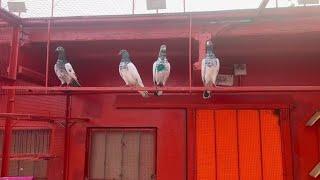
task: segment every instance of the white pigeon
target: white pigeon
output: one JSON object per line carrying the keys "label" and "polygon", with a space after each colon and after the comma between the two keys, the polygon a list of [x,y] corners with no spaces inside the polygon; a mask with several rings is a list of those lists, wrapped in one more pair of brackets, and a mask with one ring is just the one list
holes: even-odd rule
{"label": "white pigeon", "polygon": [[[166,45],[161,45],[158,58],[154,63],[153,66],[153,81],[155,85],[161,87],[165,86],[167,80],[170,74],[170,64],[167,59],[166,56]],[[159,96],[163,94],[163,92],[161,91],[157,91],[156,90],[155,95]]]}
{"label": "white pigeon", "polygon": [[[215,55],[213,52],[213,44],[209,39],[206,43],[206,57],[202,60],[201,71],[201,75],[204,86],[208,88],[214,86],[216,86],[216,79],[219,72],[220,65],[219,60]],[[205,90],[203,93],[203,98],[206,99],[210,98],[211,96],[211,91]]]}
{"label": "white pigeon", "polygon": [[66,86],[72,85],[70,86],[80,87],[75,71],[73,69],[71,64],[67,61],[64,48],[60,46],[56,48],[56,50],[58,53],[58,58],[54,68],[55,73],[61,82],[61,86],[68,85]]}
{"label": "white pigeon", "polygon": [[[125,82],[126,84],[126,86],[143,87],[144,87],[142,80],[134,64],[131,62],[130,57],[130,56],[127,50],[121,50],[118,54],[122,56],[119,66],[119,71],[120,75]],[[148,97],[148,92],[146,91],[139,91],[140,94],[144,97]]]}

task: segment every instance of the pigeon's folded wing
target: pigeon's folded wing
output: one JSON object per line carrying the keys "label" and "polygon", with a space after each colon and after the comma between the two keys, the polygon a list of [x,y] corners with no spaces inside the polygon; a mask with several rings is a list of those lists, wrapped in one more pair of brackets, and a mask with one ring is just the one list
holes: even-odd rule
{"label": "pigeon's folded wing", "polygon": [[156,66],[157,62],[156,60],[153,64],[153,80],[154,84],[157,84],[156,79]]}
{"label": "pigeon's folded wing", "polygon": [[128,65],[128,69],[133,78],[137,81],[137,83],[140,87],[144,87],[143,83],[142,82],[141,78],[137,70],[137,69],[133,63],[129,63]]}
{"label": "pigeon's folded wing", "polygon": [[65,66],[65,68],[68,74],[72,79],[77,80],[77,78],[74,70],[73,69],[71,64],[70,63],[66,63]]}
{"label": "pigeon's folded wing", "polygon": [[205,59],[202,60],[201,69],[201,75],[203,83],[205,83],[205,76],[206,70],[205,63]]}

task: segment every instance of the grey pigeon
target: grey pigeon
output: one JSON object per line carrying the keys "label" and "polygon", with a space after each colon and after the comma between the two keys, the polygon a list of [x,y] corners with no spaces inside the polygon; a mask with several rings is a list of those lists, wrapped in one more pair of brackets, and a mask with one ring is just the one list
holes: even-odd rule
{"label": "grey pigeon", "polygon": [[[201,75],[203,83],[205,87],[209,87],[216,86],[216,79],[219,72],[220,65],[219,60],[215,55],[213,52],[213,45],[212,41],[208,40],[206,43],[206,57],[202,60],[201,71]],[[206,99],[210,98],[211,96],[211,92],[207,90],[206,89],[203,93],[203,98]]]}
{"label": "grey pigeon", "polygon": [[[155,85],[161,87],[165,86],[167,80],[170,74],[170,64],[167,59],[166,54],[166,45],[161,45],[159,52],[159,54],[158,59],[154,62],[153,67],[153,81]],[[157,91],[156,90],[155,95],[159,96],[163,94],[163,92],[161,91]]]}
{"label": "grey pigeon", "polygon": [[[126,84],[126,86],[143,87],[144,87],[142,80],[134,64],[131,62],[129,52],[126,50],[121,50],[119,53],[120,56],[121,54],[121,60],[119,66],[119,71],[120,75],[125,82]],[[144,97],[148,97],[148,92],[146,91],[139,91],[140,94]]]}
{"label": "grey pigeon", "polygon": [[74,70],[73,69],[71,64],[67,61],[65,51],[63,47],[60,46],[56,48],[56,52],[58,52],[58,59],[54,67],[55,72],[57,76],[61,82],[61,86],[67,85],[68,86],[80,87],[80,85],[77,78]]}

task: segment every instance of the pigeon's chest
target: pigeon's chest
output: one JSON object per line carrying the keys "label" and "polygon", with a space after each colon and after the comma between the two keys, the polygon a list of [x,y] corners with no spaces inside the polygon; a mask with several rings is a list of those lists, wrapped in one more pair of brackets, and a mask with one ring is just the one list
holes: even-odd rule
{"label": "pigeon's chest", "polygon": [[160,62],[159,61],[156,65],[156,71],[159,72],[163,72],[168,70],[167,65],[166,67],[166,63]]}
{"label": "pigeon's chest", "polygon": [[57,72],[55,73],[57,73],[61,76],[65,75],[67,73],[65,68],[65,64],[63,63],[56,63],[55,65],[56,67],[55,68]]}
{"label": "pigeon's chest", "polygon": [[122,62],[119,64],[119,70],[122,71],[124,70],[128,70],[128,63]]}
{"label": "pigeon's chest", "polygon": [[205,61],[205,65],[208,67],[216,67],[217,65],[217,60],[215,59],[206,59]]}

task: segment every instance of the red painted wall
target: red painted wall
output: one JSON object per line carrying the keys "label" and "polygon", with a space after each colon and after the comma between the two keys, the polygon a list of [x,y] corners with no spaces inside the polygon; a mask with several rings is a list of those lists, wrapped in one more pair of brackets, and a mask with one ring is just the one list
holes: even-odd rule
{"label": "red painted wall", "polygon": [[[187,111],[181,106],[190,107],[207,107],[232,108],[244,106],[249,107],[258,105],[281,104],[290,105],[290,122],[292,142],[292,151],[294,179],[304,180],[313,179],[307,174],[320,161],[319,132],[319,123],[313,127],[305,127],[305,123],[319,107],[320,93],[292,93],[226,94],[216,95],[214,101],[203,101],[200,94],[170,95],[157,98],[144,99],[134,95],[77,95],[72,97],[72,113],[73,117],[82,116],[89,116],[93,120],[89,123],[76,124],[72,128],[69,152],[70,156],[68,179],[83,179],[86,173],[86,143],[87,133],[90,127],[158,127],[157,171],[159,179],[185,179],[187,173],[190,180],[194,170],[187,169],[187,162],[192,162],[192,139],[185,139],[194,129],[187,129]],[[264,35],[225,37],[213,37],[217,55],[222,64],[221,73],[231,74],[233,63],[247,63],[248,75],[241,79],[241,86],[310,85],[319,86],[320,82],[318,75],[320,65],[318,48],[319,34],[314,33],[286,35]],[[118,73],[118,65],[120,58],[117,54],[120,49],[124,48],[129,50],[133,61],[136,65],[146,86],[152,86],[152,77],[151,66],[157,56],[159,47],[162,43],[166,43],[168,47],[168,58],[171,64],[172,73],[168,82],[168,86],[188,86],[188,38],[167,39],[163,38],[150,40],[119,40],[80,42],[58,42],[52,43],[50,62],[50,85],[57,86],[59,83],[53,72],[53,65],[55,61],[54,48],[59,45],[63,45],[66,49],[68,58],[76,71],[83,86],[119,86],[124,85]],[[49,98],[37,97],[38,101],[34,101],[32,97],[18,97],[17,112],[24,112],[45,113],[48,108],[54,113],[63,114],[64,99],[59,97]],[[21,49],[20,62],[21,64],[36,71],[43,73],[45,68],[45,43],[33,43]],[[58,129],[56,138],[53,144],[56,153],[62,157],[63,152],[62,131]],[[62,169],[61,160],[57,160],[49,171],[50,179],[59,179],[58,174]],[[198,42],[193,40],[192,50],[193,62],[198,61]],[[201,85],[200,76],[200,71],[192,71],[193,82],[195,86]],[[116,107],[135,107],[135,105],[146,106],[141,109],[119,109]],[[175,109],[168,109],[164,107],[180,106]],[[282,139],[284,143],[291,139]],[[237,78],[235,85],[239,85]]]}

